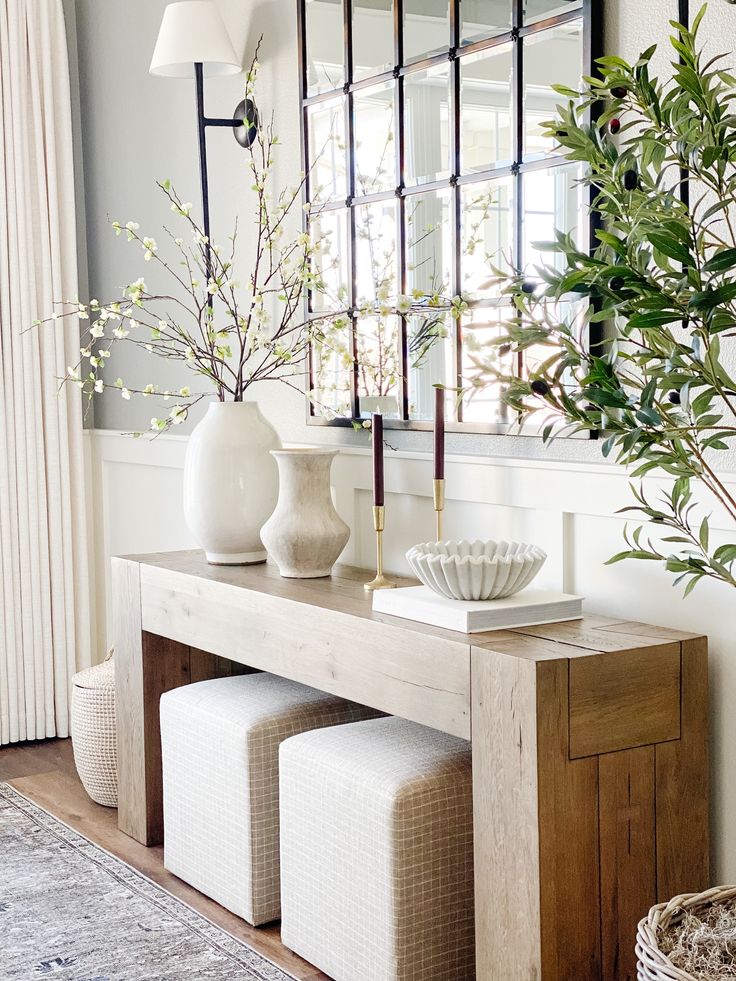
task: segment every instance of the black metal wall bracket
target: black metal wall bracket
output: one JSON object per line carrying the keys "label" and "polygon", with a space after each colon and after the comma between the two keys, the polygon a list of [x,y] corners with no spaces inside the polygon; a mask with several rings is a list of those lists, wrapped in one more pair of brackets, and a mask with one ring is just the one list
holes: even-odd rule
{"label": "black metal wall bracket", "polygon": [[[250,147],[256,139],[259,125],[259,114],[254,102],[249,98],[242,100],[237,106],[232,118],[213,118],[205,116],[204,101],[204,86],[203,67],[201,63],[195,63],[195,73],[200,176],[203,211],[203,231],[209,241],[210,237],[210,224],[206,136],[207,127],[222,127],[231,128],[237,142],[244,148]],[[208,250],[207,258],[208,272],[210,264]]]}

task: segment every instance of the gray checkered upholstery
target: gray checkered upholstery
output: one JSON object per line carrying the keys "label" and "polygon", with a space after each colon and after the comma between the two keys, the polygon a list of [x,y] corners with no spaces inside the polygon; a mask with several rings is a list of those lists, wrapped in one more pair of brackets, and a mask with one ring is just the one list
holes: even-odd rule
{"label": "gray checkered upholstery", "polygon": [[277,919],[280,914],[278,774],[278,745],[286,738],[313,729],[377,716],[377,712],[270,674],[259,673],[200,682],[164,693],[160,704],[163,769],[164,820],[164,864],[167,869],[220,904],[256,926]]}
{"label": "gray checkered upholstery", "polygon": [[471,981],[474,977],[474,925],[471,755],[469,742],[396,718],[385,718],[297,736],[283,743],[280,750],[282,909],[282,942],[337,981]]}

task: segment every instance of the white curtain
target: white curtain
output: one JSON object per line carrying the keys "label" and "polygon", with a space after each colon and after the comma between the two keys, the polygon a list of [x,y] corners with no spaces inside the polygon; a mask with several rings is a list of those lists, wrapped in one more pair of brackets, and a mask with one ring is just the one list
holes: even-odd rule
{"label": "white curtain", "polygon": [[76,317],[29,330],[34,319],[49,316],[55,301],[76,299],[78,292],[69,64],[61,0],[0,0],[0,577],[0,744],[68,735],[70,678],[77,668],[90,663],[90,617],[85,518],[84,453],[79,391],[72,385],[58,389],[67,364],[77,364],[79,325]]}

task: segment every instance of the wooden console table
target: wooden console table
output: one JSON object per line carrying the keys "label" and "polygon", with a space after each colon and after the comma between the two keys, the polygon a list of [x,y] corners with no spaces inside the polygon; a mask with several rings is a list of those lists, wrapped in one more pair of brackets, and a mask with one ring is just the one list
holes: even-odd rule
{"label": "wooden console table", "polygon": [[233,671],[232,663],[267,671],[473,741],[476,905],[478,981],[624,981],[635,978],[634,926],[654,902],[709,886],[707,644],[701,637],[604,616],[540,627],[464,635],[374,613],[362,587],[367,572],[343,567],[329,580],[284,580],[272,566],[233,568],[208,566],[199,551],[113,559],[114,632],[119,726],[119,826],[128,834],[149,846],[163,840],[158,703],[162,692],[191,681]]}

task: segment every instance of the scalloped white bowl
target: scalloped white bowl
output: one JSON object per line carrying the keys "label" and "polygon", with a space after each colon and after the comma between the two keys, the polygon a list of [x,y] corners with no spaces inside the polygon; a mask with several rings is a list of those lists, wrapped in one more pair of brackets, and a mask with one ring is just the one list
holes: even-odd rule
{"label": "scalloped white bowl", "polygon": [[548,555],[538,546],[517,542],[463,541],[430,542],[415,545],[406,554],[407,561],[415,574],[423,583],[440,595],[450,599],[476,601],[505,598],[517,593],[529,585],[542,567]]}

